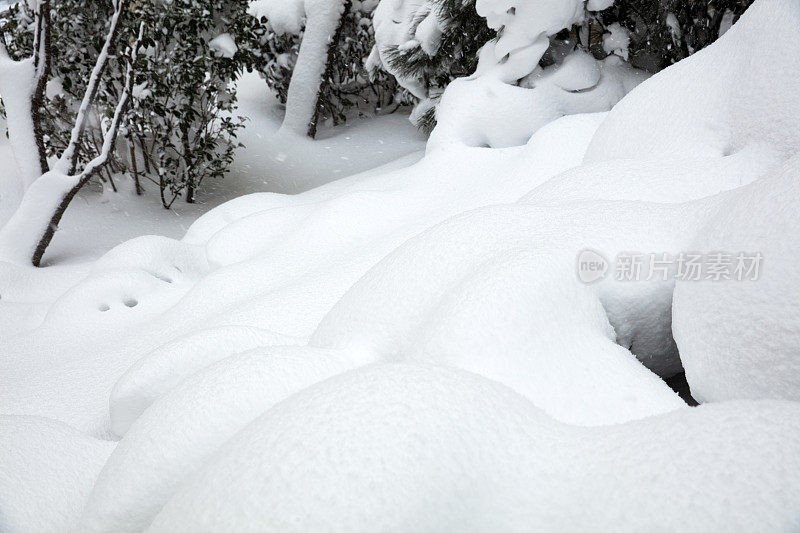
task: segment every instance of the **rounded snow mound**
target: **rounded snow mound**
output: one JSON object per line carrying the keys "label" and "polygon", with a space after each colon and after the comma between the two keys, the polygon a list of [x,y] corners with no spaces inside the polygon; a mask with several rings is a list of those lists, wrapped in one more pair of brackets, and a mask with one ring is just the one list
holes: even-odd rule
{"label": "rounded snow mound", "polygon": [[83,531],[141,531],[147,526],[173,493],[227,441],[253,420],[287,397],[327,378],[350,369],[353,365],[345,356],[336,352],[296,346],[277,346],[252,350],[211,364],[185,380],[156,401],[134,422],[107,462],[95,485],[80,522]]}
{"label": "rounded snow mound", "polygon": [[219,360],[263,346],[270,346],[300,344],[300,340],[256,328],[241,326],[224,326],[205,329],[194,334],[174,340],[156,349],[138,361],[117,381],[111,394],[110,403],[111,430],[118,436],[123,436],[132,423],[157,399],[189,376]]}
{"label": "rounded snow mound", "polygon": [[[800,145],[800,108],[795,104],[800,85],[796,74],[800,69],[800,37],[796,29],[800,24],[800,11],[796,0],[763,0],[754,2],[735,25],[712,45],[666,69],[639,85],[616,106],[599,130],[586,155],[586,162],[631,158],[641,158],[643,154],[655,159],[722,157],[755,145],[765,146],[786,158],[795,153]],[[781,38],[764,38],[764,28],[770,28],[770,33]]]}
{"label": "rounded snow mound", "polygon": [[716,261],[722,279],[680,282],[675,289],[674,324],[675,336],[694,396],[700,401],[717,401],[741,398],[772,398],[800,400],[800,304],[797,291],[800,286],[800,236],[797,232],[800,209],[800,157],[795,157],[771,176],[744,189],[723,195],[691,246],[691,250],[706,250],[721,254]]}
{"label": "rounded snow mound", "polygon": [[[312,338],[312,344],[349,351],[373,353],[377,358],[408,356],[453,364],[499,381],[526,395],[554,417],[569,423],[615,423],[645,415],[632,400],[647,391],[663,400],[657,412],[669,409],[673,402],[658,390],[667,388],[636,362],[625,349],[618,351],[614,341],[639,357],[648,367],[667,378],[681,370],[672,336],[670,314],[674,280],[657,278],[628,282],[617,280],[613,273],[591,286],[579,281],[576,262],[583,250],[593,249],[609,260],[626,250],[675,250],[684,248],[687,237],[702,218],[702,210],[640,202],[577,202],[567,205],[512,205],[488,207],[462,214],[408,241],[361,278],[326,316]],[[557,365],[575,365],[572,371],[555,371]],[[605,387],[594,380],[608,375]],[[551,376],[540,370],[545,367],[555,370]],[[570,402],[557,402],[564,395],[570,396]]]}
{"label": "rounded snow mound", "polygon": [[504,531],[609,529],[660,530],[790,529],[797,526],[800,465],[800,405],[780,402],[719,404],[681,411],[626,424],[601,428],[579,428],[556,423],[522,397],[496,383],[459,370],[425,365],[390,364],[363,368],[323,382],[274,407],[229,441],[205,468],[180,489],[157,516],[149,531],[217,531],[223,529],[273,531]]}

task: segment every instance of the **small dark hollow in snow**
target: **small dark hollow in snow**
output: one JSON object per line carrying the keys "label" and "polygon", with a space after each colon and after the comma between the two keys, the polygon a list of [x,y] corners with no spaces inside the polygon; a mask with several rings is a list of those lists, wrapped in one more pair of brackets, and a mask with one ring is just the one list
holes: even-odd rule
{"label": "small dark hollow in snow", "polygon": [[110,310],[110,306],[107,304],[101,304],[98,308],[98,310],[102,312],[106,312]]}
{"label": "small dark hollow in snow", "polygon": [[171,284],[173,283],[173,279],[167,276],[165,276],[155,273],[151,274],[157,279],[166,283]]}
{"label": "small dark hollow in snow", "polygon": [[138,301],[137,300],[132,298],[128,298],[123,301],[124,305],[130,308],[132,308],[138,305]]}
{"label": "small dark hollow in snow", "polygon": [[690,406],[697,406],[700,404],[692,397],[689,385],[684,371],[683,372],[665,380],[668,386],[669,386]]}

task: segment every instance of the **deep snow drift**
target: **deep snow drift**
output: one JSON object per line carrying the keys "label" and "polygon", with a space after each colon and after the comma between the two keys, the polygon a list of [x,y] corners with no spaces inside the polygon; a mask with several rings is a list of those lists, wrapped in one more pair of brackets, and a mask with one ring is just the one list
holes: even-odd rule
{"label": "deep snow drift", "polygon": [[800,493],[800,406],[794,403],[760,402],[712,405],[600,430],[558,424],[508,389],[474,375],[447,368],[392,364],[365,368],[319,384],[272,409],[227,443],[210,463],[175,495],[153,522],[151,531],[236,529],[249,531],[384,530],[418,531],[643,530],[671,530],[790,529],[797,526],[797,498]]}
{"label": "deep snow drift", "polygon": [[[1,529],[76,528],[84,531],[262,529],[277,530],[529,530],[532,524],[547,529],[795,529],[800,526],[800,408],[796,401],[800,302],[796,301],[800,163],[800,110],[791,102],[800,90],[800,42],[800,5],[791,0],[760,0],[716,44],[641,84],[609,113],[562,117],[537,130],[523,146],[488,150],[450,141],[432,145],[424,159],[409,168],[363,173],[291,197],[264,193],[239,198],[202,216],[181,240],[147,236],[122,244],[91,265],[64,271],[1,266],[0,323],[16,332],[0,336],[0,404],[17,465],[0,479]],[[758,280],[680,281],[673,263],[660,275],[626,281],[610,263],[623,255],[693,252],[762,253],[764,261]],[[718,402],[690,409],[660,380],[682,371],[700,400]],[[607,260],[605,278],[581,283],[578,256],[588,251]],[[63,473],[54,487],[25,465],[60,462]],[[730,85],[745,66],[750,80],[735,94]],[[678,112],[700,90],[705,105]],[[775,29],[776,39],[762,39],[766,25]]]}

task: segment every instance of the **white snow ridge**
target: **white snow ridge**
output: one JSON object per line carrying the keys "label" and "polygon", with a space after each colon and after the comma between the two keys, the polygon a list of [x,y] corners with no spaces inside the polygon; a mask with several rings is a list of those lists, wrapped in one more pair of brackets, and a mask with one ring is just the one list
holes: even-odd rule
{"label": "white snow ridge", "polygon": [[[426,152],[290,196],[261,191],[205,212],[179,239],[150,235],[126,241],[89,263],[59,263],[37,270],[18,257],[0,259],[0,531],[159,532],[269,531],[273,532],[800,531],[800,104],[800,0],[757,0],[717,42],[651,77],[627,63],[631,34],[618,24],[597,41],[606,58],[573,49],[542,69],[541,56],[561,29],[589,24],[584,0],[476,0],[476,11],[501,33],[482,49],[476,73],[450,83],[442,96]],[[625,280],[613,260],[635,253],[649,255],[692,253],[760,259],[745,279],[679,278],[674,263],[661,275]],[[260,0],[251,4],[282,36],[310,28],[329,35],[347,1]],[[409,18],[426,0],[381,0],[375,12],[378,44],[410,42],[433,49],[443,34],[435,12],[412,26]],[[575,266],[582,251],[608,263],[596,279],[579,280]],[[301,76],[321,77],[310,61],[290,88],[301,106],[315,105]],[[0,155],[25,177],[36,161],[3,143]],[[210,42],[215,53],[231,59],[245,43],[224,32]],[[685,373],[694,407],[667,385]],[[304,114],[288,106],[289,129],[305,128]],[[327,54],[328,40],[302,43],[315,56]],[[588,0],[591,13],[611,7],[612,0]],[[277,133],[281,149],[292,146],[294,131]],[[2,78],[0,92],[29,90]],[[400,79],[412,93],[418,80]],[[12,181],[0,168],[0,188]],[[296,154],[314,144],[303,137]]]}

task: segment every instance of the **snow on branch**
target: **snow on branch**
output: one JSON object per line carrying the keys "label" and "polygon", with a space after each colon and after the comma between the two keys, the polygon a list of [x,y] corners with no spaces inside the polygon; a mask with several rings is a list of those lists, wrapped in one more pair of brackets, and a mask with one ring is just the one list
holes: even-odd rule
{"label": "snow on branch", "polygon": [[110,125],[103,138],[103,145],[100,154],[86,165],[80,176],[80,181],[87,180],[104,165],[107,163],[111,155],[119,131],[119,127],[132,93],[134,81],[134,65],[144,34],[144,25],[143,21],[140,25],[137,39],[133,46],[126,51],[127,61],[127,67],[124,88],[117,104],[113,118]]}
{"label": "snow on branch", "polygon": [[110,51],[119,29],[120,21],[126,0],[117,0],[105,42],[90,76],[85,93],[78,112],[67,149],[63,153],[58,163],[58,170],[71,176],[75,173],[78,161],[80,144],[85,131],[88,111],[94,101],[102,74],[108,63]]}

